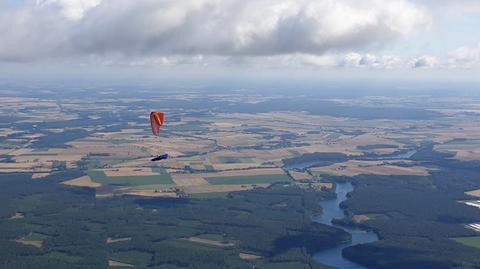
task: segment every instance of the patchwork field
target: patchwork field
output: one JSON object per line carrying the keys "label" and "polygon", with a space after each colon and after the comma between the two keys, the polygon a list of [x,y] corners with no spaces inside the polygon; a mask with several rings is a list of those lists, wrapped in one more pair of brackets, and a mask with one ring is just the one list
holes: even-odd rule
{"label": "patchwork field", "polygon": [[317,167],[310,169],[312,173],[319,174],[328,174],[342,176],[354,176],[364,174],[391,175],[404,175],[425,176],[429,174],[429,170],[427,168],[419,166],[412,166],[406,167],[395,165],[395,162],[375,161],[358,161],[355,160],[351,161],[345,162],[323,167]]}
{"label": "patchwork field", "polygon": [[[418,120],[404,119],[362,119],[361,124],[354,118],[293,111],[286,112],[264,111],[256,113],[226,112],[219,111],[204,113],[184,108],[165,108],[168,118],[159,138],[152,136],[148,120],[149,109],[145,107],[134,107],[125,112],[129,103],[143,102],[143,98],[130,98],[120,99],[123,105],[113,102],[99,104],[78,98],[60,102],[38,98],[15,97],[6,99],[0,106],[0,112],[9,112],[8,104],[17,106],[19,122],[30,125],[20,128],[0,126],[0,138],[5,139],[0,151],[0,173],[33,173],[32,178],[39,180],[53,176],[59,171],[78,169],[84,172],[83,176],[62,182],[70,186],[95,188],[98,198],[125,195],[160,197],[178,197],[183,195],[208,194],[219,195],[233,191],[240,191],[260,187],[267,187],[279,182],[291,184],[295,181],[313,183],[299,186],[306,188],[325,188],[318,179],[329,175],[352,176],[366,174],[427,176],[433,169],[412,164],[408,160],[382,161],[368,161],[350,160],[308,169],[291,169],[284,171],[283,160],[313,153],[336,153],[359,157],[365,155],[382,156],[417,147],[419,142],[429,138],[435,141],[435,150],[452,153],[454,158],[465,160],[480,159],[478,134],[480,130],[476,121],[455,121],[455,117],[465,117],[464,113],[472,113],[476,109],[460,110],[435,109],[449,117],[440,123],[433,119]],[[267,97],[214,96],[215,101],[235,100],[252,104],[276,99]],[[164,153],[169,153],[169,159],[155,163],[151,163],[150,158]],[[175,95],[176,100],[194,100],[198,95]],[[358,101],[367,104],[371,99]]]}

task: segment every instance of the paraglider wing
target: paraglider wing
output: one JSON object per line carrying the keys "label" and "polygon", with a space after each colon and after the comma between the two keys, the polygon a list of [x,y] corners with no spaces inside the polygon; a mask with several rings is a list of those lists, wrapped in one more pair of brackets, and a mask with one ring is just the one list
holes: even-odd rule
{"label": "paraglider wing", "polygon": [[151,112],[150,115],[151,127],[153,135],[158,136],[159,136],[160,132],[160,126],[162,126],[164,121],[164,113],[160,112]]}
{"label": "paraglider wing", "polygon": [[164,160],[168,159],[168,154],[164,154],[160,155],[151,159],[151,161],[157,161]]}

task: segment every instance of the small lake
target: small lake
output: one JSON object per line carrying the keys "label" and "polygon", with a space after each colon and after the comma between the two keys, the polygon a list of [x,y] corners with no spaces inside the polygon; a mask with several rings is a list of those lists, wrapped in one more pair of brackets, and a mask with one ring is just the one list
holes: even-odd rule
{"label": "small lake", "polygon": [[332,219],[341,219],[345,217],[344,211],[340,207],[340,203],[346,200],[349,192],[353,191],[354,187],[351,183],[336,183],[336,190],[337,198],[320,202],[323,210],[321,215],[314,216],[313,219],[316,222],[336,227],[346,231],[352,235],[352,241],[348,243],[342,244],[336,247],[319,252],[314,255],[314,259],[320,263],[336,267],[340,269],[366,269],[366,267],[350,261],[342,256],[342,250],[347,247],[354,245],[373,242],[378,240],[378,236],[373,232],[360,229],[348,228],[341,226],[332,224]]}

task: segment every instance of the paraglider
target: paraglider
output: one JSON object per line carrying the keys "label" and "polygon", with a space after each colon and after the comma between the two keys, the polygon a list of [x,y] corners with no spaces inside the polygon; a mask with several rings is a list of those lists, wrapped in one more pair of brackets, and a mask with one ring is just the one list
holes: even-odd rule
{"label": "paraglider", "polygon": [[[152,132],[154,136],[159,136],[160,134],[160,127],[163,125],[164,121],[164,113],[162,112],[151,112],[150,115],[150,119]],[[163,160],[168,158],[168,154],[163,154],[151,159],[151,161],[158,161]]]}
{"label": "paraglider", "polygon": [[160,112],[152,112],[151,111],[150,116],[151,127],[153,135],[158,136],[159,136],[160,132],[160,127],[163,125],[164,121],[164,113]]}

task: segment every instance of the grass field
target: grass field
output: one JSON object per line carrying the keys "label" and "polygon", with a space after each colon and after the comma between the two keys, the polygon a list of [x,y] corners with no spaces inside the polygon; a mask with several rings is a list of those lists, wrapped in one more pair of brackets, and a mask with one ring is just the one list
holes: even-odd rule
{"label": "grass field", "polygon": [[132,251],[134,250],[130,251],[123,251],[112,253],[110,256],[111,259],[117,261],[130,264],[133,264],[137,266],[146,266],[150,263],[152,256],[150,253],[138,251]]}
{"label": "grass field", "polygon": [[62,252],[54,251],[52,252],[50,252],[45,255],[49,259],[53,259],[58,260],[69,263],[76,263],[80,262],[82,258],[77,256],[72,256]]}
{"label": "grass field", "polygon": [[50,238],[46,235],[38,233],[32,233],[30,234],[24,238],[25,240],[38,241],[42,241],[47,239]]}
{"label": "grass field", "polygon": [[203,234],[196,236],[198,238],[210,240],[221,241],[225,240],[224,236],[220,234]]}
{"label": "grass field", "polygon": [[235,176],[213,177],[205,178],[210,184],[215,185],[227,185],[250,184],[261,184],[281,182],[287,182],[292,180],[288,176],[284,174],[280,175],[263,175],[241,176]]}
{"label": "grass field", "polygon": [[93,181],[101,184],[108,185],[136,186],[148,185],[165,184],[175,184],[169,174],[161,174],[153,176],[122,176],[110,177],[106,176],[104,172],[100,171],[91,170],[87,172],[87,173]]}
{"label": "grass field", "polygon": [[480,236],[475,236],[477,237],[465,237],[453,238],[456,242],[469,246],[477,248],[480,248]]}

